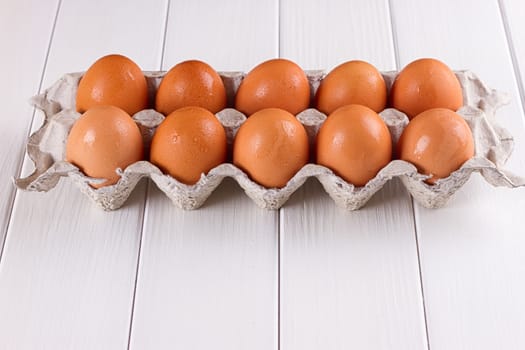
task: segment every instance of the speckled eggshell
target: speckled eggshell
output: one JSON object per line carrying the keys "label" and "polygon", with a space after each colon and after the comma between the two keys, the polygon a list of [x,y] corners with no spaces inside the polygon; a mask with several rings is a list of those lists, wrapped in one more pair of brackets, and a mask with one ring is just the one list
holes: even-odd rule
{"label": "speckled eggshell", "polygon": [[288,60],[279,58],[266,61],[260,64],[253,69],[245,76],[236,93],[235,104],[235,108],[248,116],[264,108],[281,108],[295,115],[309,107],[310,101],[310,88],[307,76],[303,70],[296,64]]}
{"label": "speckled eggshell", "polygon": [[96,61],[86,72],[81,79],[78,88],[76,99],[76,108],[78,112],[82,113],[94,106],[111,105],[117,106],[129,114],[132,115],[148,107],[148,88],[146,79],[142,71],[138,65],[130,59],[121,55],[107,55]]}
{"label": "speckled eggshell", "polygon": [[309,155],[308,136],[303,126],[295,116],[284,110],[275,108],[268,108],[259,111],[250,116],[241,126],[234,140],[233,153],[233,163],[248,174],[252,180],[267,188],[283,188],[287,183],[308,161]]}
{"label": "speckled eggshell", "polygon": [[435,59],[426,58],[413,61],[409,64],[399,73],[394,82],[390,94],[390,99],[392,107],[404,112],[411,119],[426,110],[434,108],[445,108],[456,111],[463,105],[463,97],[461,85],[453,71],[446,65],[442,62]]}
{"label": "speckled eggshell", "polygon": [[227,101],[226,91],[222,80],[218,73],[209,65],[204,62],[196,60],[190,60],[179,63],[169,70],[163,78],[157,91],[155,101],[155,109],[162,114],[167,115],[179,108],[191,106],[196,106],[204,108],[213,113],[217,113],[226,107]]}
{"label": "speckled eggshell", "polygon": [[425,111],[411,120],[401,135],[398,145],[399,158],[415,165],[420,173],[433,176],[425,181],[432,184],[438,179],[447,177],[454,171],[458,169],[467,161],[474,156],[474,141],[472,133],[465,119],[456,113],[444,108],[438,108]]}
{"label": "speckled eggshell", "polygon": [[177,110],[168,115],[164,121],[158,126],[152,139],[150,153],[150,161],[165,173],[185,184],[195,184],[200,179],[201,175],[206,173],[226,160],[227,146],[226,134],[224,128],[214,114],[201,107],[186,107]]}
{"label": "speckled eggshell", "polygon": [[363,186],[370,180],[376,176],[379,171],[389,163],[392,157],[392,143],[390,133],[385,123],[378,114],[369,108],[361,105],[348,105],[338,109],[329,115],[317,134],[317,146],[316,155],[318,164],[328,167],[336,174],[348,182],[356,186]]}
{"label": "speckled eggshell", "polygon": [[315,96],[316,108],[326,114],[330,114],[340,107],[351,104],[360,104],[368,107],[378,113],[385,109],[387,98],[387,89],[386,84],[382,75],[374,66],[367,62],[354,60],[346,62],[338,66],[328,73],[321,82]]}
{"label": "speckled eggshell", "polygon": [[101,183],[92,183],[91,187],[98,188],[114,184],[121,178],[117,173],[117,169],[123,170],[130,165],[143,159],[143,140],[139,128],[133,120],[125,111],[113,106],[97,106],[89,109],[76,121],[71,130],[67,139],[66,150],[66,160],[76,166],[86,175],[93,178],[107,179]]}

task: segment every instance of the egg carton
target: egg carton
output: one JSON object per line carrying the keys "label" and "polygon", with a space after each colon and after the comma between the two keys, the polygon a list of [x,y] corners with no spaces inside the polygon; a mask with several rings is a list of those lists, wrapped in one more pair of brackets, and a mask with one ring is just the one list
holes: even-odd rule
{"label": "egg carton", "polygon": [[[139,161],[123,169],[116,169],[121,178],[115,185],[95,189],[88,184],[105,181],[87,177],[78,168],[64,160],[67,137],[71,128],[80,115],[75,110],[75,102],[78,84],[83,73],[68,73],[41,94],[33,97],[30,102],[44,112],[45,120],[41,128],[30,136],[26,149],[35,166],[34,172],[26,178],[15,179],[17,188],[30,191],[48,191],[55,187],[61,177],[69,177],[84,193],[105,210],[113,210],[122,206],[141,178],[148,177],[180,208],[189,210],[199,208],[226,176],[234,178],[244,191],[258,206],[268,209],[279,209],[297,189],[310,177],[316,177],[337,205],[350,210],[359,209],[392,178],[398,177],[418,203],[429,208],[443,207],[447,201],[469,178],[473,172],[480,172],[487,182],[494,186],[516,187],[525,185],[525,179],[512,174],[502,168],[512,152],[514,142],[511,134],[495,122],[495,111],[509,101],[506,95],[488,88],[476,75],[469,71],[454,72],[461,83],[465,104],[458,112],[467,122],[473,133],[475,145],[475,156],[448,177],[437,181],[435,185],[429,185],[424,181],[429,177],[418,173],[414,165],[402,160],[393,160],[363,187],[357,187],[345,181],[326,167],[310,163],[306,165],[282,188],[264,188],[250,179],[248,175],[231,163],[221,164],[205,174],[193,185],[186,185],[163,173],[158,167],[147,161]],[[151,108],[139,112],[132,116],[142,132],[147,155],[154,131],[165,117]],[[230,152],[236,132],[247,117],[233,108],[227,108],[216,114],[226,131]],[[316,135],[327,116],[315,109],[307,109],[296,116],[308,132],[312,155]],[[394,147],[409,120],[404,113],[390,108],[379,113],[390,130]],[[222,72],[221,76],[227,89],[229,107],[233,105],[235,93],[245,75],[241,72]],[[154,101],[155,93],[165,72],[145,72],[150,95],[150,101]],[[307,71],[312,98],[326,73],[322,71]],[[389,91],[398,72],[382,72]]]}

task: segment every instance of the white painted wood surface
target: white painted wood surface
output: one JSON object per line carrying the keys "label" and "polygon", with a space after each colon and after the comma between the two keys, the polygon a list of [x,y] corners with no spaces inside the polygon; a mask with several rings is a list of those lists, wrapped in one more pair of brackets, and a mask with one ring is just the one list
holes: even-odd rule
{"label": "white painted wood surface", "polygon": [[[522,297],[525,293],[525,231],[524,227],[525,189],[510,190],[490,188],[478,175],[473,177],[447,207],[439,210],[427,210],[416,205],[416,226],[418,232],[430,345],[430,349],[525,349],[525,303]],[[453,68],[470,68],[492,87],[511,93],[512,103],[498,112],[499,121],[512,132],[516,140],[516,148],[508,167],[525,174],[525,130],[523,126],[523,115],[497,1],[449,1],[424,3],[409,0],[395,2],[393,8],[400,60],[402,65],[420,56],[439,56]]]}
{"label": "white painted wood surface", "polygon": [[186,212],[176,209],[151,182],[142,182],[123,209],[107,214],[92,205],[69,181],[62,181],[53,191],[43,194],[15,191],[10,178],[31,170],[31,163],[22,156],[27,131],[40,127],[42,114],[34,115],[26,100],[40,88],[48,87],[65,72],[85,70],[96,58],[114,51],[130,56],[145,70],[167,69],[183,59],[200,58],[220,70],[247,70],[267,58],[282,56],[294,60],[306,69],[331,68],[346,59],[366,59],[383,71],[400,67],[420,56],[437,56],[455,69],[470,68],[492,87],[510,93],[513,102],[499,111],[498,118],[516,137],[516,149],[507,167],[525,175],[525,124],[523,90],[525,46],[524,6],[520,0],[444,1],[393,0],[320,2],[287,0],[203,2],[124,0],[106,2],[101,0],[15,1],[0,0],[0,73],[9,84],[0,84],[3,110],[0,127],[0,244],[6,240],[0,260],[0,349],[371,349],[525,349],[525,219],[525,190],[493,189],[476,174],[443,210],[427,210],[415,205],[397,181],[380,191],[362,211],[347,213],[336,207],[315,180],[308,181],[279,212],[258,210],[231,179],[224,182],[199,211]]}
{"label": "white painted wood surface", "polygon": [[[277,292],[278,213],[257,208],[234,181],[226,180],[200,210],[188,212],[179,210],[151,183],[147,202],[131,340],[131,349],[159,349],[169,344],[169,348],[215,349],[277,349]],[[216,69],[232,70],[236,67],[247,70],[263,60],[277,55],[277,2],[244,1],[231,1],[226,4],[214,1],[200,2],[172,2],[170,7],[163,69],[167,70],[180,61],[197,58],[204,59]],[[211,29],[193,33],[196,25]],[[227,40],[233,33],[235,40]],[[207,9],[205,14],[202,10],[204,5]]]}
{"label": "white painted wood surface", "polygon": [[[349,213],[338,208],[316,181],[309,181],[281,211],[281,344],[283,349],[422,349],[426,347],[426,337],[411,200],[399,181],[388,183],[364,209]],[[281,28],[281,56],[293,58],[302,67],[331,69],[346,60],[359,59],[369,61],[381,70],[392,70],[396,68],[388,4],[384,1],[348,2],[339,6],[321,6],[319,1],[287,1],[282,1],[282,17],[295,19],[283,22]]]}
{"label": "white painted wood surface", "polygon": [[[29,1],[2,2],[0,14],[0,41],[2,49],[0,74],[5,84],[0,84],[0,94],[2,102],[2,116],[0,120],[0,170],[0,176],[0,228],[0,253],[11,212],[15,189],[11,184],[11,178],[19,174],[22,162],[33,113],[33,109],[28,102],[28,98],[37,92],[40,83],[56,12],[58,1],[40,2],[36,5]],[[21,19],[22,12],[25,18]],[[35,40],[26,40],[33,37]]]}
{"label": "white painted wood surface", "polygon": [[[94,349],[121,349],[127,347],[133,293],[145,198],[145,185],[138,186],[127,206],[116,212],[106,213],[95,207],[69,182],[63,181],[53,191],[43,194],[18,192],[16,198],[0,266],[0,344],[7,349]],[[66,72],[85,70],[96,58],[113,51],[121,52],[131,57],[145,69],[154,69],[159,65],[166,4],[159,2],[154,6],[143,1],[121,1],[117,2],[93,1],[76,2],[63,0],[59,9],[55,32],[50,48],[43,87],[48,86]],[[16,16],[23,21],[25,8]],[[150,24],[146,27],[137,25],[140,20]],[[41,122],[36,117],[34,128]],[[25,173],[30,169],[26,160]]]}

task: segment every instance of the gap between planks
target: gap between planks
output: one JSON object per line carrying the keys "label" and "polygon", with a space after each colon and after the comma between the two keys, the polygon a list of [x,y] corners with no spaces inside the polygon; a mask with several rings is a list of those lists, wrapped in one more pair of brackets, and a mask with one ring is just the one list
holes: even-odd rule
{"label": "gap between planks", "polygon": [[[414,198],[409,193],[410,199],[411,197],[410,205],[412,213],[412,217],[414,230],[414,236],[416,248],[416,252],[420,287],[422,304],[424,326],[425,332],[426,346],[427,350],[431,349],[427,314],[422,272],[421,253],[418,234],[418,222],[415,208],[417,207]],[[394,61],[396,70],[400,71],[400,59],[398,41],[396,29],[396,20],[392,8],[392,0],[387,0],[387,4],[389,15],[390,25],[393,44],[394,52]]]}
{"label": "gap between planks", "polygon": [[[151,183],[148,179],[148,185],[146,188],[144,201],[143,216],[141,223],[141,228],[132,301],[128,339],[128,349],[130,349],[133,326],[134,311],[139,274],[145,218],[147,214],[147,208],[149,189]],[[280,301],[281,293],[281,248],[282,240],[281,233],[282,229],[281,225],[283,212],[279,209],[279,215],[277,215],[277,277],[277,349],[281,349],[281,343],[280,339],[281,331],[280,313],[281,307]],[[523,84],[519,78],[519,68],[505,14],[503,4],[498,0],[498,2],[508,45],[520,93],[522,108],[525,108],[525,100]],[[427,348],[430,349],[426,311],[422,277],[420,250],[417,234],[417,221],[413,199],[412,200],[412,209],[414,224],[414,230],[417,253],[421,292],[422,296]],[[44,76],[47,66],[50,51],[61,6],[62,0],[59,0],[57,6],[47,48],[43,67],[38,86],[38,93],[41,92]],[[399,69],[399,56],[395,26],[395,19],[391,7],[391,0],[387,0],[390,15],[392,38],[394,47],[395,61],[396,68]],[[167,26],[169,20],[170,0],[167,0],[163,37],[163,42],[160,60],[160,69],[163,69],[166,40]],[[12,209],[18,192],[17,188],[10,205],[11,208],[7,223],[5,236],[0,251],[0,264],[2,261],[2,257],[4,248],[12,218]],[[277,11],[278,23],[278,56],[281,57],[281,33],[280,29],[281,25],[281,1],[278,1]],[[36,112],[36,108],[33,111],[27,134],[28,137],[33,127]],[[24,161],[22,156],[17,174],[20,175]]]}
{"label": "gap between planks", "polygon": [[[57,21],[61,6],[62,0],[58,0],[52,27],[44,59],[44,62],[38,85],[37,93],[40,94],[41,92],[45,74],[47,67],[50,51],[55,32]],[[2,259],[5,246],[9,232],[9,229],[11,225],[14,204],[18,195],[19,189],[15,187],[15,191],[10,203],[8,207],[9,209],[9,213],[7,218],[7,222],[5,230],[5,235],[0,247],[0,264],[2,263]],[[20,153],[20,161],[16,172],[15,177],[19,178],[21,174],[23,168],[26,151],[24,147]],[[28,139],[30,135],[33,128],[34,121],[36,113],[36,107],[33,107],[32,111],[31,120],[28,126],[26,134],[26,139]]]}
{"label": "gap between planks", "polygon": [[[138,285],[140,266],[142,254],[145,221],[148,214],[148,201],[150,190],[152,183],[150,179],[146,178],[147,183],[145,191],[144,200],[142,220],[140,225],[139,248],[138,250],[134,284],[133,291],[129,324],[128,337],[127,350],[131,350],[131,345],[132,337],[134,316],[136,300],[136,296]],[[163,70],[164,61],[164,57],[166,42],[168,24],[171,0],[167,0],[166,6],[163,35],[159,66],[159,70]]]}
{"label": "gap between planks", "polygon": [[516,53],[514,42],[508,20],[507,12],[504,4],[504,0],[498,0],[497,2],[502,23],[505,35],[505,37],[511,60],[514,74],[519,93],[521,103],[521,107],[525,116],[525,92],[524,81],[523,83],[518,59]]}

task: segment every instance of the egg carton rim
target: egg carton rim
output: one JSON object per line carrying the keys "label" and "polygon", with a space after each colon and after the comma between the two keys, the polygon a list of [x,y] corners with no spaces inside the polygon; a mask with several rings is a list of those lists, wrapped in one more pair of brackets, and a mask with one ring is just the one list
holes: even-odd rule
{"label": "egg carton rim", "polygon": [[[470,96],[472,91],[464,91],[464,95],[469,105],[457,112],[465,118],[465,114],[481,114],[485,122],[494,129],[496,139],[507,144],[506,154],[500,157],[499,162],[477,155],[448,177],[440,180],[434,185],[428,185],[424,180],[429,177],[418,173],[416,168],[410,163],[394,159],[386,166],[364,187],[356,187],[346,182],[326,167],[310,163],[306,165],[281,189],[267,189],[254,182],[240,169],[229,163],[222,164],[203,175],[196,185],[185,185],[168,175],[163,174],[156,166],[147,161],[142,161],[132,164],[123,171],[119,170],[122,176],[117,184],[99,189],[92,188],[88,183],[96,181],[84,175],[73,165],[64,161],[42,156],[42,152],[36,147],[41,140],[37,136],[48,128],[50,123],[60,114],[77,113],[58,104],[49,95],[58,82],[40,94],[33,97],[30,102],[45,113],[44,125],[32,134],[28,142],[28,153],[36,168],[32,174],[25,178],[16,179],[15,184],[23,190],[48,191],[56,185],[61,177],[69,177],[86,194],[105,210],[113,210],[122,206],[141,178],[148,177],[179,207],[185,209],[194,209],[200,207],[225,177],[232,177],[260,207],[271,209],[279,209],[297,189],[310,177],[315,177],[337,204],[350,210],[360,209],[387,182],[396,177],[400,178],[407,189],[419,203],[426,207],[441,207],[468,179],[473,172],[480,172],[489,183],[496,186],[517,187],[525,185],[525,180],[506,171],[501,168],[512,152],[513,140],[511,135],[497,124],[494,117],[497,109],[508,102],[508,96],[487,87],[472,71],[455,71],[463,89],[467,82],[475,82],[474,96]],[[309,79],[312,95],[326,74],[324,70],[305,71]],[[223,81],[234,80],[233,93],[246,73],[240,72],[220,72]],[[77,84],[83,72],[66,74],[59,80]],[[151,79],[157,80],[155,88],[166,71],[145,72],[151,87]],[[382,72],[389,90],[398,71]],[[310,127],[299,117],[309,111],[321,118],[327,116],[313,108],[296,115],[306,128]],[[406,125],[408,118],[401,112],[391,109],[385,109],[380,115],[389,110]],[[224,127],[224,119],[220,116],[233,109],[228,108],[216,114]],[[135,121],[140,125],[137,115],[146,111],[142,111],[134,115]],[[386,168],[395,172],[383,174]],[[146,166],[147,170],[136,169]],[[313,126],[319,128],[322,123]],[[156,124],[160,123],[158,118]]]}

